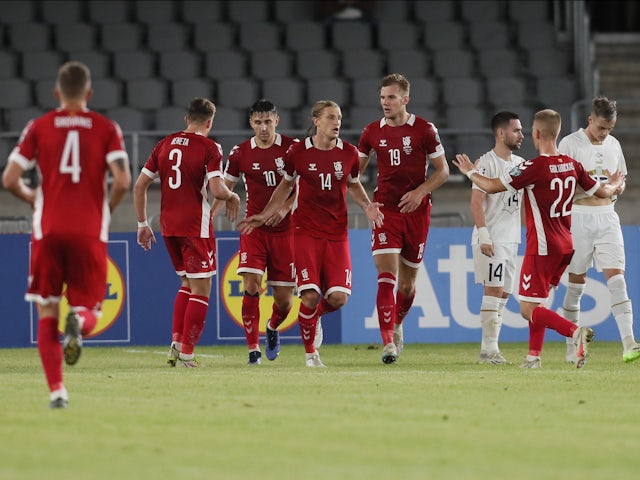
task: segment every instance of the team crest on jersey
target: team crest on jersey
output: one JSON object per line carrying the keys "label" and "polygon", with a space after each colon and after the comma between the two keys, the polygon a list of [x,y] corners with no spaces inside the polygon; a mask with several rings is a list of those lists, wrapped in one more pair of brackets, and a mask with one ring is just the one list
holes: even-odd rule
{"label": "team crest on jersey", "polygon": [[412,150],[411,143],[411,136],[407,136],[402,138],[403,146],[403,150],[407,155],[411,154]]}
{"label": "team crest on jersey", "polygon": [[313,163],[309,164],[309,171],[317,171],[317,167],[316,163]]}
{"label": "team crest on jersey", "polygon": [[275,162],[278,173],[280,173],[281,175],[283,168],[284,170],[284,161],[282,157],[279,157],[275,159]]}
{"label": "team crest on jersey", "polygon": [[335,177],[339,180],[341,180],[343,178],[344,174],[342,170],[342,166],[341,162],[338,161],[334,162],[334,163]]}
{"label": "team crest on jersey", "polygon": [[385,139],[380,139],[379,146],[380,147],[386,147],[387,145],[387,140]]}
{"label": "team crest on jersey", "polygon": [[308,281],[309,279],[309,274],[307,269],[305,268],[306,269],[302,269],[301,273],[303,281]]}

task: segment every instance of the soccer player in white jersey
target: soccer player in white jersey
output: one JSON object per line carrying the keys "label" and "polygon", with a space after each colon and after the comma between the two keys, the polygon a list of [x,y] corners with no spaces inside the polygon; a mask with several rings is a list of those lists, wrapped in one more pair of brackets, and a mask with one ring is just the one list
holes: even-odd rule
{"label": "soccer player in white jersey", "polygon": [[[475,224],[471,240],[476,283],[482,284],[484,288],[480,314],[482,337],[479,363],[500,364],[508,363],[499,350],[498,340],[502,322],[502,314],[510,294],[514,292],[516,282],[516,262],[518,246],[521,240],[521,222],[520,218],[521,190],[507,191],[490,195],[473,183],[471,197],[471,209]],[[477,168],[482,175],[492,178],[497,178],[525,160],[511,152],[520,148],[523,140],[522,126],[517,114],[505,110],[496,114],[491,121],[491,126],[495,139],[495,146],[478,159]]]}
{"label": "soccer player in white jersey", "polygon": [[[589,197],[582,191],[577,190],[573,206],[571,230],[575,251],[568,268],[569,282],[563,305],[565,317],[579,324],[580,304],[585,288],[587,271],[595,264],[597,269],[603,272],[610,292],[611,310],[618,327],[623,346],[623,361],[630,362],[640,359],[640,347],[634,338],[632,305],[627,293],[625,277],[625,255],[623,238],[619,218],[614,209],[614,199]],[[605,97],[598,97],[593,100],[587,126],[563,138],[558,147],[560,151],[580,162],[592,177],[605,183],[612,172],[619,171],[626,176],[627,170],[625,160],[619,141],[610,134],[616,123],[617,117],[616,102]],[[567,343],[566,359],[574,364],[576,355],[573,343]],[[624,182],[617,193],[622,193],[625,187]]]}

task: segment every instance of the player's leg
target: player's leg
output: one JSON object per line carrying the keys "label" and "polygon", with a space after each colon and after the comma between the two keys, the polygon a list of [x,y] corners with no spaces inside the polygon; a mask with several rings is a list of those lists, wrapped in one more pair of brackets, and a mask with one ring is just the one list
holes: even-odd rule
{"label": "player's leg", "polygon": [[391,354],[397,357],[397,350],[394,344],[393,339],[396,309],[395,300],[396,275],[399,267],[399,249],[397,252],[381,253],[374,252],[374,261],[378,274],[378,284],[376,300],[376,306],[378,317],[379,326],[383,347],[392,344],[393,348],[387,347]]}
{"label": "player's leg", "polygon": [[298,321],[305,353],[305,362],[307,367],[325,367],[320,359],[319,354],[314,345],[315,334],[317,319],[317,308],[320,297],[319,291],[312,287],[303,287],[299,286],[300,298],[301,301],[298,314]]}
{"label": "player's leg", "polygon": [[178,357],[178,356],[182,346],[182,336],[184,328],[184,321],[186,309],[189,303],[189,299],[192,293],[186,275],[180,276],[181,284],[174,299],[172,322],[172,340],[167,362],[174,367]]}
{"label": "player's leg", "polygon": [[278,328],[286,319],[291,309],[293,302],[294,287],[286,285],[272,285],[273,298],[272,313],[266,324],[266,355],[269,360],[275,360],[280,352],[280,340]]}
{"label": "player's leg", "polygon": [[[580,307],[580,303],[586,287],[586,273],[579,274],[569,273],[567,289],[563,302],[563,313],[564,317],[573,323],[579,326]],[[565,360],[570,363],[577,362],[575,344],[572,339],[567,338]]]}
{"label": "player's leg", "polygon": [[620,335],[623,346],[623,360],[626,362],[631,362],[640,358],[640,348],[636,342],[633,330],[633,316],[632,303],[628,296],[626,282],[623,270],[615,269],[605,269],[604,272],[610,294],[611,302],[611,310],[616,322]]}
{"label": "player's leg", "polygon": [[245,272],[241,274],[244,282],[244,293],[242,303],[242,317],[245,336],[249,352],[249,357],[248,364],[253,365],[259,365],[261,362],[261,353],[259,345],[259,334],[260,312],[259,307],[262,278],[262,274]]}

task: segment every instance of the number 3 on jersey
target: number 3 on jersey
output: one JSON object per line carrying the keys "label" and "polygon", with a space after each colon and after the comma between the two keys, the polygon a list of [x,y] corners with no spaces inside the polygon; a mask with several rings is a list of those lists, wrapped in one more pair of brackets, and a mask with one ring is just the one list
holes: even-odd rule
{"label": "number 3 on jersey", "polygon": [[175,177],[171,176],[168,179],[168,183],[170,188],[174,189],[178,189],[181,185],[181,173],[180,169],[182,153],[181,149],[173,148],[169,153],[169,161],[176,162],[171,168],[175,173]]}
{"label": "number 3 on jersey", "polygon": [[79,132],[76,130],[70,130],[67,134],[59,167],[60,174],[70,174],[72,183],[79,183],[81,170],[79,148]]}

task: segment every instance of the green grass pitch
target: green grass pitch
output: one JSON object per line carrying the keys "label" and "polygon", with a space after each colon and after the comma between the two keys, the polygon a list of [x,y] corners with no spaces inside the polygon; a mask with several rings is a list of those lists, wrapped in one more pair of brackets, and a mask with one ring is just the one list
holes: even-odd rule
{"label": "green grass pitch", "polygon": [[0,479],[315,479],[533,479],[636,479],[640,465],[639,409],[637,388],[640,364],[623,364],[619,342],[592,343],[588,364],[580,371],[564,362],[564,342],[547,341],[543,355],[543,370],[523,370],[518,367],[527,351],[524,343],[504,343],[503,352],[512,365],[494,366],[476,364],[478,344],[408,345],[396,365],[382,365],[380,348],[363,345],[325,345],[320,352],[327,369],[306,369],[301,345],[284,345],[278,360],[249,368],[244,346],[198,347],[202,369],[171,368],[165,365],[166,347],[86,347],[77,366],[65,368],[65,381],[71,397],[68,410],[49,410],[48,394],[36,349],[0,349],[0,434],[5,443],[0,451]]}

